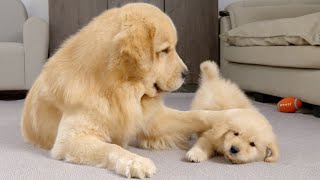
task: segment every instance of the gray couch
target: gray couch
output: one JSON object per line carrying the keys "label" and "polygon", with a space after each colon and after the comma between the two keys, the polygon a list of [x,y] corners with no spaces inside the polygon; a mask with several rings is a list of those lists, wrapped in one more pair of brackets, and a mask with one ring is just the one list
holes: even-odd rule
{"label": "gray couch", "polygon": [[[245,47],[229,46],[221,41],[221,55],[220,62],[223,75],[238,83],[240,87],[248,91],[252,91],[280,97],[295,96],[308,103],[315,105],[320,105],[320,47],[312,46],[253,46]],[[245,24],[258,21],[292,17],[296,17],[317,12],[320,12],[320,0],[247,0],[230,4],[225,10],[229,13],[229,16],[222,17],[220,21],[221,33]]]}
{"label": "gray couch", "polygon": [[26,90],[30,88],[33,82],[41,70],[43,65],[47,59],[48,55],[49,30],[48,23],[40,18],[34,17],[28,18],[26,10],[22,2],[18,0],[1,0],[0,3],[0,91],[7,90]]}

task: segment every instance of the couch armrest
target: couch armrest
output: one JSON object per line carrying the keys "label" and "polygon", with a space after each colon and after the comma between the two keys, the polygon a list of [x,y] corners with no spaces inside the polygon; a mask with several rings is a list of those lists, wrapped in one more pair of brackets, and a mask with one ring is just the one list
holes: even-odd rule
{"label": "couch armrest", "polygon": [[26,89],[30,89],[34,81],[41,71],[43,65],[47,60],[48,56],[49,36],[49,27],[48,23],[44,20],[40,18],[35,17],[31,17],[24,23],[23,30],[23,42],[25,50],[25,83]]}
{"label": "couch armrest", "polygon": [[231,30],[231,21],[229,16],[224,16],[220,18],[220,34],[224,33],[230,30]]}

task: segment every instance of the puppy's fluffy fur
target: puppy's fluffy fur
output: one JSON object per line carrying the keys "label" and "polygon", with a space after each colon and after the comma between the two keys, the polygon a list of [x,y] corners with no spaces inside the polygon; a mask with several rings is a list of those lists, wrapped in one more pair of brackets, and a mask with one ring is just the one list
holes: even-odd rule
{"label": "puppy's fluffy fur", "polygon": [[156,170],[155,166],[151,160],[130,152],[124,148],[135,139],[142,148],[164,149],[183,146],[190,134],[211,128],[212,122],[220,118],[222,112],[200,111],[193,111],[181,112],[164,106],[161,100],[160,92],[177,90],[183,83],[181,73],[187,69],[175,50],[177,39],[176,30],[170,18],[154,6],[142,3],[135,3],[106,11],[94,19],[86,26],[73,36],[66,40],[63,44],[45,65],[41,73],[30,90],[25,101],[22,117],[22,135],[26,141],[37,146],[51,151],[51,157],[64,161],[95,166],[109,169],[127,177],[137,177],[142,178],[152,176]]}
{"label": "puppy's fluffy fur", "polygon": [[266,118],[255,109],[246,96],[238,87],[238,86],[230,81],[226,80],[219,76],[218,66],[214,62],[206,61],[201,64],[201,76],[202,74],[201,84],[196,94],[192,104],[192,109],[220,110],[226,113],[226,119],[221,119],[221,123],[216,123],[212,129],[202,133],[196,143],[187,153],[187,158],[191,161],[198,162],[203,161],[216,154],[221,154],[233,163],[246,163],[256,161],[260,161],[273,162],[278,160],[279,156],[279,151],[275,136],[269,123]]}

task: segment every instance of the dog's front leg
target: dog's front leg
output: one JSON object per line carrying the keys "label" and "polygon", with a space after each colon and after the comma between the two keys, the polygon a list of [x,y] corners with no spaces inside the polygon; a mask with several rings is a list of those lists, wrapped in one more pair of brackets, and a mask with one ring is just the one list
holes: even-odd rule
{"label": "dog's front leg", "polygon": [[58,131],[57,137],[51,152],[52,157],[72,163],[82,164],[105,168],[116,171],[117,173],[129,178],[134,177],[141,178],[150,177],[155,173],[156,169],[154,163],[149,159],[137,155],[128,151],[117,145],[110,143],[110,139],[104,129],[99,129],[99,126],[93,122],[91,122],[88,115],[79,114],[73,113],[64,113]]}
{"label": "dog's front leg", "polygon": [[183,111],[175,110],[164,106],[164,105],[160,105],[152,109],[148,109],[144,112],[146,118],[148,118],[147,124],[145,130],[139,134],[138,139],[139,144],[142,148],[161,149],[166,149],[177,148],[186,149],[187,145],[188,139],[193,133],[202,132],[211,128],[216,123],[224,118],[225,118],[224,113],[219,111],[193,110],[195,111]]}

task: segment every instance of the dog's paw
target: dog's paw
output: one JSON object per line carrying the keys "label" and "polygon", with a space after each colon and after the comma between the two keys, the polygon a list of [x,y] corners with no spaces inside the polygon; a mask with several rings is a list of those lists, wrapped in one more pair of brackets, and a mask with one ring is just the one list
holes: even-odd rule
{"label": "dog's paw", "polygon": [[147,88],[145,92],[146,95],[150,97],[155,97],[158,93],[157,89],[154,87],[150,87],[152,88]]}
{"label": "dog's paw", "polygon": [[137,157],[137,158],[132,159],[127,162],[126,165],[125,169],[123,169],[125,172],[120,173],[123,174],[128,178],[140,178],[140,179],[152,177],[156,172],[156,168],[154,164],[150,159],[141,157]]}
{"label": "dog's paw", "polygon": [[267,157],[267,159],[266,157],[264,161],[270,163],[276,162],[278,159],[274,157]]}
{"label": "dog's paw", "polygon": [[189,161],[194,162],[201,162],[207,160],[208,160],[208,156],[204,151],[199,148],[195,147],[196,148],[193,148],[187,152],[186,156]]}

